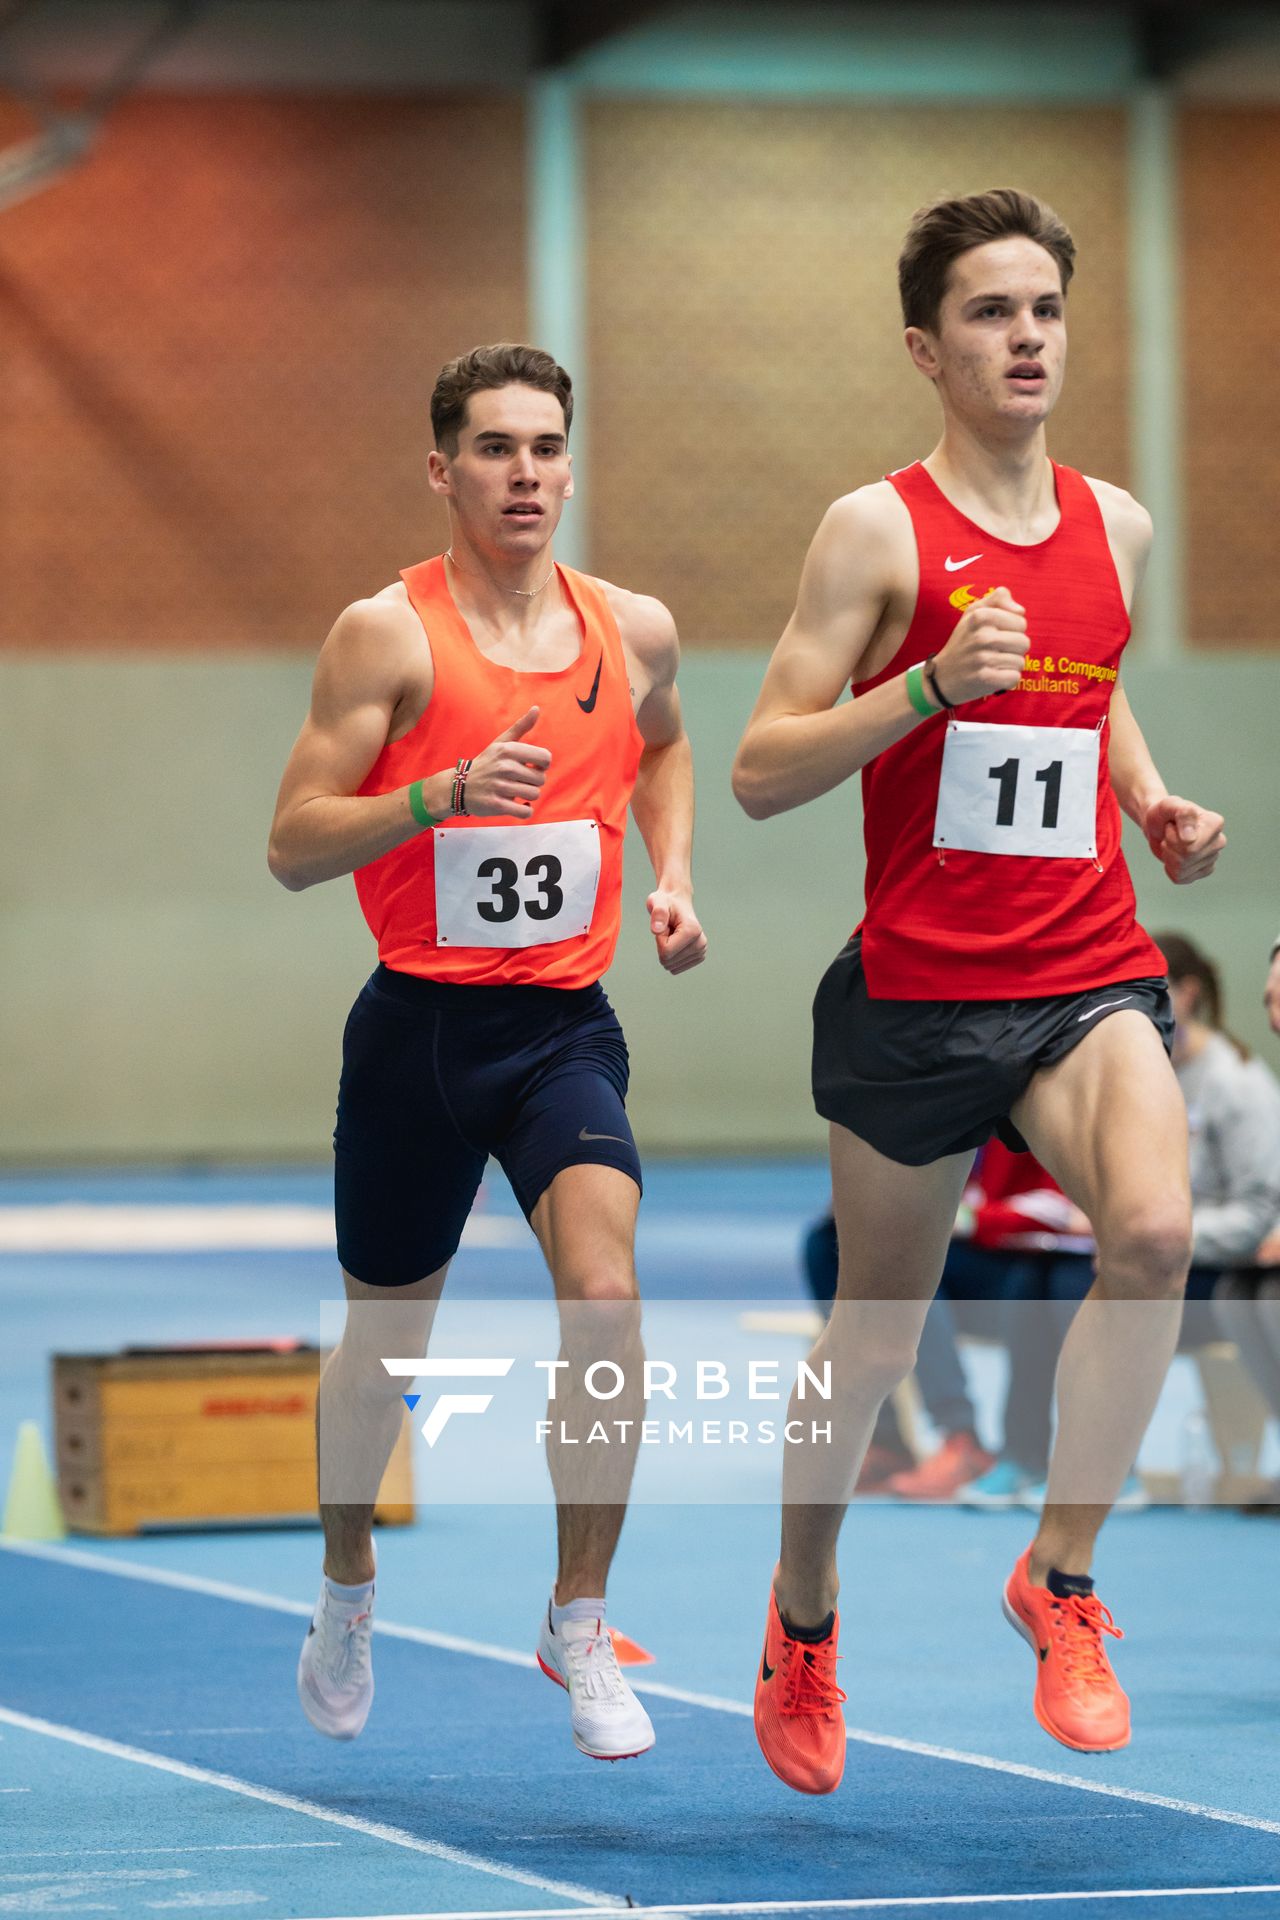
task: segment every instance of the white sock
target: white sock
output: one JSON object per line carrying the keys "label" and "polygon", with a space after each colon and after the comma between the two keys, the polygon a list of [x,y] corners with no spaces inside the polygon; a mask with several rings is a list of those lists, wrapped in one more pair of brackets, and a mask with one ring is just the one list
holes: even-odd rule
{"label": "white sock", "polygon": [[324,1579],[325,1589],[337,1612],[353,1616],[365,1610],[372,1598],[374,1591],[374,1581],[354,1585],[346,1585],[336,1582],[326,1575]]}
{"label": "white sock", "polygon": [[552,1598],[550,1606],[550,1616],[553,1630],[558,1632],[566,1621],[603,1620],[606,1606],[604,1596],[596,1597],[579,1597],[559,1607]]}

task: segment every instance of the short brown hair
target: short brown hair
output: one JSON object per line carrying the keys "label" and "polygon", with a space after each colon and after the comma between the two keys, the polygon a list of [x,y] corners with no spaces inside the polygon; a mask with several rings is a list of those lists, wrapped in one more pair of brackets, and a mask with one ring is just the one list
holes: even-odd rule
{"label": "short brown hair", "polygon": [[962,198],[941,199],[917,210],[908,229],[897,266],[904,325],[935,331],[953,262],[969,249],[1004,238],[1022,235],[1044,248],[1058,262],[1064,294],[1074,271],[1075,245],[1069,230],[1053,209],[1030,195],[1013,188],[999,188]]}
{"label": "short brown hair", "polygon": [[466,421],[469,398],[474,392],[519,384],[552,394],[560,401],[564,415],[566,440],[572,420],[573,399],[571,378],[549,353],[527,344],[503,342],[477,348],[446,363],[439,372],[431,398],[431,419],[436,446],[450,455],[456,453],[459,433]]}

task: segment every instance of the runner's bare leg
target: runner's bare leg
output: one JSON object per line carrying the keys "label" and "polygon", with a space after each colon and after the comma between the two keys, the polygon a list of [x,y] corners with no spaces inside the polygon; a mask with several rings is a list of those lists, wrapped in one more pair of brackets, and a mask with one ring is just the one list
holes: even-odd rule
{"label": "runner's bare leg", "polygon": [[1161,1390],[1176,1343],[1191,1246],[1186,1106],[1159,1035],[1146,1016],[1123,1009],[1104,1017],[1063,1061],[1037,1075],[1011,1116],[1034,1153],[1092,1222],[1098,1244],[1097,1275],[1064,1343],[1057,1374],[1058,1430],[1050,1468],[1048,1495],[1030,1562],[1033,1581],[1042,1585],[1050,1565],[1075,1573],[1088,1573],[1098,1532],[1132,1466]]}
{"label": "runner's bare leg", "polygon": [[[911,1372],[923,1321],[940,1279],[960,1198],[974,1156],[954,1154],[925,1167],[907,1167],[886,1157],[844,1127],[832,1123],[830,1134],[833,1191],[840,1255],[838,1290],[830,1319],[809,1358],[815,1372],[829,1361],[834,1392],[830,1407],[833,1444],[789,1446],[784,1455],[782,1543],[776,1589],[780,1610],[795,1625],[819,1625],[837,1603],[836,1543],[879,1409],[887,1395]],[[792,1395],[788,1419],[813,1421],[815,1402]]]}

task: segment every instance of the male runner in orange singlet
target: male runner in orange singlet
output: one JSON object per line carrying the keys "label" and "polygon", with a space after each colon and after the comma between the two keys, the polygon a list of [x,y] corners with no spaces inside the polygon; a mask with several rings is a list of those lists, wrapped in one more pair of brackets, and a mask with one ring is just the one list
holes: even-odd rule
{"label": "male runner in orange singlet", "polygon": [[837,501],[824,517],[805,564],[795,613],[776,651],[736,760],[735,794],[756,819],[803,804],[862,771],[867,852],[866,916],[817,991],[813,1067],[816,1106],[829,1123],[841,1263],[836,1311],[817,1348],[846,1393],[834,1458],[788,1460],[782,1535],[756,1692],[757,1737],[774,1772],[799,1791],[831,1792],[841,1778],[846,1742],[836,1678],[836,1538],[879,1402],[908,1373],[975,1147],[992,1134],[1031,1149],[1093,1223],[1099,1247],[1095,1285],[1073,1324],[1058,1370],[1059,1431],[1041,1525],[1005,1586],[1005,1614],[1038,1653],[1035,1713],[1047,1732],[1077,1750],[1113,1750],[1129,1740],[1129,1705],[1108,1663],[1103,1636],[1116,1630],[1089,1577],[1096,1534],[1130,1469],[1172,1355],[1191,1242],[1185,1110],[1166,1052],[1171,1032],[1162,955],[1138,925],[1120,842],[1119,804],[1176,883],[1207,876],[1225,843],[1220,816],[1167,792],[1116,677],[1151,533],[1148,515],[1125,491],[1051,462],[1044,429],[1063,382],[1073,241],[1056,214],[1027,195],[1002,189],[920,210],[898,264],[908,352],[942,403],[943,437],[928,458]]}
{"label": "male runner in orange singlet", "polygon": [[[657,876],[647,906],[660,964],[677,975],[702,961],[706,943],[691,903],[692,761],[676,690],[677,632],[665,606],[553,563],[552,538],[571,489],[569,376],[543,351],[509,344],[477,349],[443,367],[433,394],[429,483],[448,505],[451,547],[340,615],[320,654],[309,713],[284,774],[270,840],[270,870],[293,891],[352,872],[381,960],[348,1019],[335,1139],[338,1246],[348,1303],[394,1303],[349,1310],[345,1335],[323,1374],[318,1408],[323,1461],[356,1462],[371,1500],[400,1426],[400,1387],[380,1359],[424,1353],[435,1306],[491,1151],[504,1166],[552,1271],[569,1356],[599,1322],[573,1305],[597,1302],[625,1360],[638,1354],[633,1246],[641,1171],[624,1104],[629,1066],[621,1030],[599,983],[617,943],[626,811],[630,803]],[[559,1576],[540,1632],[539,1665],[568,1690],[574,1743],[595,1759],[629,1758],[653,1745],[653,1726],[619,1670],[604,1622],[606,1578],[621,1527],[633,1454],[615,1464],[607,1499],[585,1492],[557,1443],[548,1444],[558,1508]],[[325,1581],[297,1672],[301,1705],[321,1732],[350,1739],[362,1729],[373,1697],[370,1644],[374,1570],[370,1503],[323,1499]],[[638,1392],[639,1366],[627,1367],[627,1395]],[[574,1403],[561,1387],[556,1427]]]}

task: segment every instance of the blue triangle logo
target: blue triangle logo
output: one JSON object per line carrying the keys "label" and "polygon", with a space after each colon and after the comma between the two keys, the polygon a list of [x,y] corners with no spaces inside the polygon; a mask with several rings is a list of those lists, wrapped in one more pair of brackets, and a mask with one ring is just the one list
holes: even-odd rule
{"label": "blue triangle logo", "polygon": [[406,1393],[401,1396],[409,1410],[413,1412],[421,1397],[418,1393],[414,1393]]}

